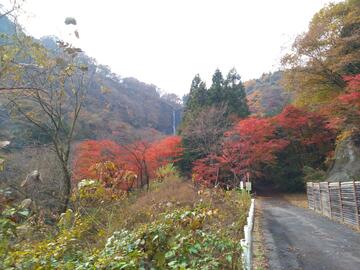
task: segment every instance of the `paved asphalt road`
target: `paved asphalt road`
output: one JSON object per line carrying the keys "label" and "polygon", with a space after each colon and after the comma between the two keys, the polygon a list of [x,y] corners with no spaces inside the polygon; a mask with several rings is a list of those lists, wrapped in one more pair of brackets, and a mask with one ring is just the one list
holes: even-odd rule
{"label": "paved asphalt road", "polygon": [[280,199],[270,198],[263,198],[260,204],[263,214],[263,228],[265,241],[269,262],[270,270],[298,270],[302,269],[307,270],[360,270],[360,232],[355,232],[346,226],[330,220],[310,210],[295,207]]}

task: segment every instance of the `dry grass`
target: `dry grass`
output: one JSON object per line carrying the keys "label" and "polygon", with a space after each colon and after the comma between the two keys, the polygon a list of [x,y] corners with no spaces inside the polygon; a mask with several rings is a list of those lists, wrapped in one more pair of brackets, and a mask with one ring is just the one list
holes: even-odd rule
{"label": "dry grass", "polygon": [[[153,183],[149,191],[139,191],[132,194],[127,198],[123,200],[114,202],[108,205],[99,205],[95,215],[98,229],[105,236],[110,236],[115,231],[123,229],[129,229],[129,230],[157,219],[163,213],[181,207],[192,207],[197,204],[202,203],[209,205],[214,209],[218,209],[220,214],[218,218],[213,219],[214,223],[206,225],[220,228],[236,224],[241,227],[246,221],[246,216],[250,201],[247,194],[244,196],[239,196],[234,192],[225,192],[220,189],[204,190],[200,191],[195,188],[190,181],[174,177],[166,179],[163,183]],[[242,237],[242,230],[236,235]],[[102,243],[96,243],[101,245]]]}
{"label": "dry grass", "polygon": [[282,194],[283,199],[284,199],[291,204],[298,207],[304,208],[308,208],[307,196],[306,193],[296,193],[292,194]]}
{"label": "dry grass", "polygon": [[185,181],[179,178],[174,177],[166,179],[163,183],[157,183],[153,182],[149,191],[141,190],[135,191],[128,196],[118,200],[109,200],[99,201],[89,207],[82,207],[81,211],[95,226],[98,236],[94,235],[96,242],[89,238],[89,245],[94,246],[103,246],[107,238],[112,235],[114,231],[125,229],[131,230],[145,223],[149,223],[157,218],[162,213],[177,207],[191,206],[199,200],[199,196],[190,181]]}
{"label": "dry grass", "polygon": [[263,233],[262,226],[262,220],[261,203],[261,199],[257,199],[256,203],[255,218],[253,234],[254,239],[253,244],[253,269],[256,270],[265,270],[269,269],[268,261],[266,257],[266,251]]}
{"label": "dry grass", "polygon": [[166,210],[181,206],[191,205],[196,201],[197,193],[190,182],[175,177],[168,179],[162,183],[154,183],[151,187],[150,191],[137,191],[133,193],[127,198],[123,200],[116,201],[106,207],[102,206],[99,206],[104,233],[107,235],[111,235],[115,230],[126,229],[131,229],[141,224],[148,223],[155,219],[158,215]]}

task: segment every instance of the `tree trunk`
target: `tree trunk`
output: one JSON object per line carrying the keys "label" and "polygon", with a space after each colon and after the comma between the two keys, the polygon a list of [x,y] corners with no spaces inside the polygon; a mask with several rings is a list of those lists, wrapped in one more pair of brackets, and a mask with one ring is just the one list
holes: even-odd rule
{"label": "tree trunk", "polygon": [[62,168],[64,176],[63,177],[64,191],[62,195],[62,204],[60,209],[60,213],[62,213],[66,212],[67,209],[69,204],[71,193],[71,176],[69,171],[66,165],[64,163],[62,167]]}

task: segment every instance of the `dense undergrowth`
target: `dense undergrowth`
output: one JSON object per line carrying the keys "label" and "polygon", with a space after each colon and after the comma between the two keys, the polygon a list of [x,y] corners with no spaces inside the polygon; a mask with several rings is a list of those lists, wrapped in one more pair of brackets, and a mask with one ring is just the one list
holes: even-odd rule
{"label": "dense undergrowth", "polygon": [[241,249],[239,240],[243,237],[242,233],[251,197],[246,193],[216,189],[208,190],[195,190],[191,183],[184,181],[177,177],[173,177],[161,183],[153,183],[149,192],[140,192],[122,197],[110,198],[93,182],[78,190],[73,197],[74,212],[70,210],[63,214],[56,226],[47,226],[40,221],[28,216],[24,209],[14,208],[12,214],[8,214],[9,207],[2,212],[0,227],[1,254],[0,259],[0,269],[241,269]]}

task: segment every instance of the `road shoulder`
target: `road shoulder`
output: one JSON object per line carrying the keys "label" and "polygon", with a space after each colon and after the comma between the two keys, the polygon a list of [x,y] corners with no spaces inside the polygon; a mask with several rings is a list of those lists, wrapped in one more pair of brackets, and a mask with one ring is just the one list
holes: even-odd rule
{"label": "road shoulder", "polygon": [[265,242],[264,237],[263,231],[262,208],[261,203],[262,205],[262,201],[260,197],[258,197],[257,199],[256,197],[255,212],[255,217],[253,233],[253,269],[256,270],[267,270],[269,269],[268,260],[266,254]]}

